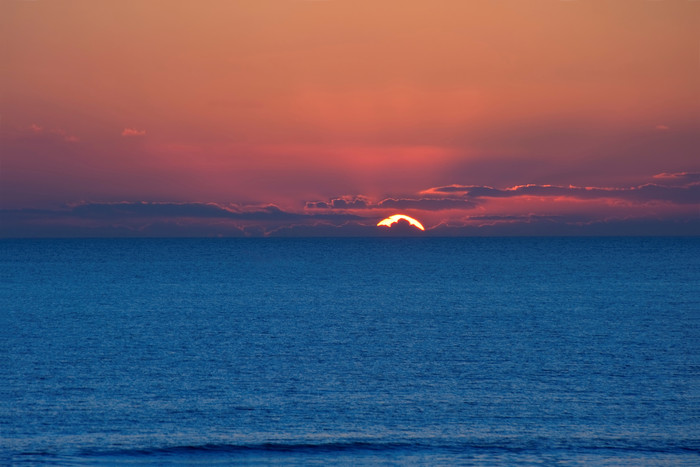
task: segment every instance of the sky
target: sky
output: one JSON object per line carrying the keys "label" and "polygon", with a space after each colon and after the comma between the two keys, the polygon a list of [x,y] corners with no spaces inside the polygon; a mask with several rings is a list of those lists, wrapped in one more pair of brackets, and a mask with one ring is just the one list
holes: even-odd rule
{"label": "sky", "polygon": [[[435,236],[508,235],[700,235],[700,0],[480,0],[0,0],[0,237],[225,236],[365,236],[393,234]],[[418,219],[426,228],[421,232],[402,221],[390,227],[376,227],[381,218],[401,213]]]}

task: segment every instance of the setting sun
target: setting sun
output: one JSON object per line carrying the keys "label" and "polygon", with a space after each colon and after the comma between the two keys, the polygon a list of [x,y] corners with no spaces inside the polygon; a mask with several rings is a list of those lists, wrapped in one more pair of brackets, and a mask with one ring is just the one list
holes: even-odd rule
{"label": "setting sun", "polygon": [[396,214],[386,218],[379,222],[376,226],[384,226],[391,227],[395,223],[401,220],[408,221],[410,225],[412,225],[423,231],[426,230],[420,222],[413,218],[405,215],[400,214]]}

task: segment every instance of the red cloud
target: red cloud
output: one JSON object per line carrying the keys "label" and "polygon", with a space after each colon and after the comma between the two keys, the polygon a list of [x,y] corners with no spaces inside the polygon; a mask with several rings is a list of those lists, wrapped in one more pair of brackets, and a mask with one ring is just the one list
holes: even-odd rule
{"label": "red cloud", "polygon": [[232,236],[373,236],[384,234],[375,227],[378,220],[390,213],[405,212],[426,222],[426,236],[493,235],[699,235],[700,219],[696,214],[700,201],[700,172],[659,173],[652,179],[657,183],[647,183],[618,188],[565,186],[530,184],[499,188],[475,185],[447,185],[428,189],[412,198],[387,198],[376,201],[364,196],[342,196],[323,201],[308,202],[304,209],[282,209],[274,205],[241,205],[192,202],[131,202],[83,203],[52,210],[24,209],[0,209],[0,237],[65,236],[136,236],[140,235],[193,236],[223,235]]}

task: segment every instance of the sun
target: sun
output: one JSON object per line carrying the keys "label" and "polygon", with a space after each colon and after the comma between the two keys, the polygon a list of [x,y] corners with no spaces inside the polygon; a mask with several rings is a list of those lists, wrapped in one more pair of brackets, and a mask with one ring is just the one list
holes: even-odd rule
{"label": "sun", "polygon": [[377,224],[377,226],[384,226],[391,227],[392,225],[400,220],[404,220],[409,222],[409,224],[414,226],[423,231],[425,230],[422,224],[417,220],[409,216],[401,214],[396,214],[391,216],[384,219]]}

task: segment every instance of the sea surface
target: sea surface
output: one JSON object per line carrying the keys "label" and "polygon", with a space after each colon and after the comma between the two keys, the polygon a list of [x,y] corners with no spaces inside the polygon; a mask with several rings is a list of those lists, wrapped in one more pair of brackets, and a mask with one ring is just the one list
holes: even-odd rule
{"label": "sea surface", "polygon": [[0,464],[112,465],[133,464],[424,465],[700,465],[700,238],[381,238],[377,239],[97,239],[0,241]]}

